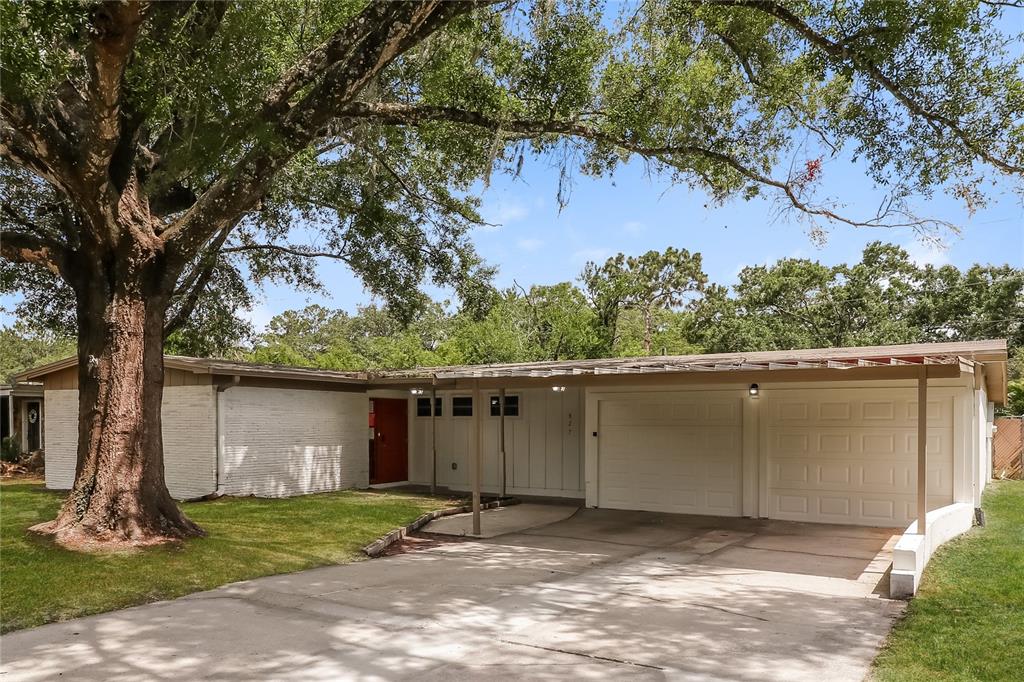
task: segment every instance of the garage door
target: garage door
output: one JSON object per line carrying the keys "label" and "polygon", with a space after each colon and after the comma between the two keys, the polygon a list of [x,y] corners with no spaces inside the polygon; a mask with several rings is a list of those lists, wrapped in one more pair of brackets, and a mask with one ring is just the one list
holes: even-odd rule
{"label": "garage door", "polygon": [[598,507],[682,513],[739,516],[741,501],[742,403],[736,394],[694,392],[684,394],[640,395],[629,398],[601,399],[598,403]]}
{"label": "garage door", "polygon": [[[907,526],[916,516],[917,404],[915,391],[895,389],[831,389],[823,390],[778,390],[765,397],[766,409],[761,441],[767,448],[769,518],[880,526]],[[952,503],[952,396],[929,395],[928,470],[929,509]]]}

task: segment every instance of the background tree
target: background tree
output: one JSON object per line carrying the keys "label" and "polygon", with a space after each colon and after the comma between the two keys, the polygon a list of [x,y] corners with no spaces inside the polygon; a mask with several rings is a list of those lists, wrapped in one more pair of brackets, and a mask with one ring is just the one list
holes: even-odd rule
{"label": "background tree", "polygon": [[602,350],[609,354],[619,341],[619,318],[623,310],[634,310],[639,317],[642,333],[640,349],[642,355],[651,355],[656,324],[655,319],[656,311],[679,308],[686,300],[686,295],[700,292],[707,280],[702,268],[700,254],[690,254],[688,250],[669,247],[664,252],[650,251],[636,257],[620,254],[609,259],[600,267],[591,262],[586,265],[581,278],[590,300],[597,313],[598,331]]}
{"label": "background tree", "polygon": [[13,375],[31,367],[64,358],[73,353],[75,346],[73,338],[46,331],[31,330],[22,323],[8,328],[0,328],[0,383],[13,383]]}
{"label": "background tree", "polygon": [[[983,199],[980,174],[988,168],[1019,175],[1022,164],[1020,113],[1024,110],[1018,68],[993,20],[1001,9],[958,2],[885,3],[695,0],[625,6],[586,2],[528,4],[425,0],[403,2],[121,2],[3,3],[0,152],[5,162],[0,198],[0,250],[8,261],[37,270],[16,278],[58,277],[64,282],[77,325],[80,415],[79,457],[74,486],[56,521],[41,529],[67,542],[149,542],[201,532],[175,506],[164,486],[160,421],[163,341],[185,324],[220,268],[304,286],[317,286],[312,257],[342,260],[394,310],[407,317],[423,302],[416,289],[423,279],[464,292],[480,268],[466,235],[478,221],[473,184],[495,172],[516,172],[525,154],[547,154],[563,164],[563,201],[575,169],[601,176],[638,154],[667,180],[701,187],[718,200],[770,190],[790,209],[826,221],[936,229],[944,223],[911,215],[906,198],[944,188],[975,203]],[[815,197],[821,157],[801,151],[809,133],[833,150],[848,143],[890,195],[876,215],[841,216],[835,203]],[[799,171],[774,177],[779,166]]]}

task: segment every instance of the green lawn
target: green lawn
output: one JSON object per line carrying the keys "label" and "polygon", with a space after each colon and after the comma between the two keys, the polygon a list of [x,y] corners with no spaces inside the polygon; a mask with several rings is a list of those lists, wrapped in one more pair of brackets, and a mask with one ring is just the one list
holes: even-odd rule
{"label": "green lawn", "polygon": [[1024,679],[1024,481],[1003,481],[992,484],[985,494],[983,505],[988,520],[984,528],[976,528],[941,547],[928,566],[919,592],[909,605],[906,616],[893,630],[884,649],[875,662],[874,676],[879,680],[904,682],[920,680],[997,680]]}
{"label": "green lawn", "polygon": [[184,504],[185,512],[208,532],[208,536],[182,544],[109,555],[89,555],[64,550],[43,539],[25,533],[27,527],[53,518],[63,497],[35,483],[0,482],[0,626],[3,632],[182,595],[240,580],[360,559],[362,547],[394,528],[409,523],[424,512],[455,503],[449,500],[397,493],[345,491],[283,499],[232,498]]}

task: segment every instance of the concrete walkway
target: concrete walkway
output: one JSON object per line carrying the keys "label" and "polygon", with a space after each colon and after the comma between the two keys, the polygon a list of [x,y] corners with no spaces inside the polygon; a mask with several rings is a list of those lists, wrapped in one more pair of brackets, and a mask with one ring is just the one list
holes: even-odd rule
{"label": "concrete walkway", "polygon": [[881,598],[893,533],[872,529],[583,509],[569,519],[485,540],[452,539],[434,546],[381,559],[254,580],[183,598],[10,634],[1,639],[3,680],[118,680],[271,679],[275,680],[528,678],[532,679],[861,680],[903,603]]}
{"label": "concrete walkway", "polygon": [[[578,506],[524,503],[503,507],[489,509],[482,512],[481,534],[473,537],[491,538],[512,533],[517,533],[567,519],[577,512]],[[422,530],[426,533],[457,536],[472,536],[472,512],[442,517],[432,521]]]}

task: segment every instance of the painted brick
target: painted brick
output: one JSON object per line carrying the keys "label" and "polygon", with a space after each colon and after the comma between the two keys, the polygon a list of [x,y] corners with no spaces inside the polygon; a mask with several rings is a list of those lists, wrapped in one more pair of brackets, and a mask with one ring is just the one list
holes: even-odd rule
{"label": "painted brick", "polygon": [[[165,477],[170,493],[177,499],[188,499],[212,493],[216,487],[216,441],[215,394],[212,386],[165,387],[162,415],[165,467]],[[45,481],[49,489],[69,489],[73,483],[77,454],[78,424],[78,390],[46,390],[45,395],[47,413],[44,425],[46,436]]]}
{"label": "painted brick", "polygon": [[367,429],[368,399],[365,393],[355,393],[244,387],[235,387],[220,393],[223,433],[222,486],[225,494],[280,497],[368,485],[368,446]]}

